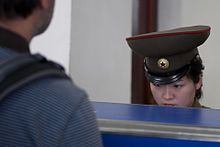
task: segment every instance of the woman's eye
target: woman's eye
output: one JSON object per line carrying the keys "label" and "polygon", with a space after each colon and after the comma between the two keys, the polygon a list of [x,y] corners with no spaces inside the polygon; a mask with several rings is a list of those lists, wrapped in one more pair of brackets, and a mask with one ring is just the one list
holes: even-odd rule
{"label": "woman's eye", "polygon": [[160,87],[160,85],[156,84],[153,85],[156,87]]}
{"label": "woman's eye", "polygon": [[180,88],[184,85],[177,84],[179,85],[174,85],[175,88]]}

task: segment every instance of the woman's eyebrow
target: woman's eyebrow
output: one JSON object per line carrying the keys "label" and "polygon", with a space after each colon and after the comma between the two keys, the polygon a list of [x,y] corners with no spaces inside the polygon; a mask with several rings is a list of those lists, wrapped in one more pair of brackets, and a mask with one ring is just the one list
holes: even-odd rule
{"label": "woman's eyebrow", "polygon": [[181,79],[177,81],[177,83],[185,80]]}

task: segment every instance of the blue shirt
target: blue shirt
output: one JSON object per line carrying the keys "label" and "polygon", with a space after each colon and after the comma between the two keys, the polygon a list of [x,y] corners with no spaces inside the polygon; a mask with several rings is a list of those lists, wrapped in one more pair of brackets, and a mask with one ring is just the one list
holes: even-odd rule
{"label": "blue shirt", "polygon": [[[88,100],[86,93],[75,85],[74,83],[67,79],[49,78],[45,78],[32,82],[16,90],[3,99],[0,103],[0,147],[28,147],[32,146],[41,147],[54,147],[58,146],[65,147],[82,147],[86,146],[91,147],[97,147],[102,146],[101,138],[98,129],[94,110]],[[15,56],[17,52],[0,47],[0,64],[10,57]]]}

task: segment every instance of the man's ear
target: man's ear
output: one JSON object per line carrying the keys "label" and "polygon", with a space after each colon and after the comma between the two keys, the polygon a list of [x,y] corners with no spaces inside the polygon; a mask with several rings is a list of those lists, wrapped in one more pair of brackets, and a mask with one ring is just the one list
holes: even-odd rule
{"label": "man's ear", "polygon": [[46,10],[50,7],[50,0],[40,0],[39,5],[41,9]]}
{"label": "man's ear", "polygon": [[202,85],[203,74],[200,74],[199,77],[199,81],[200,82],[196,83],[196,90],[200,89]]}

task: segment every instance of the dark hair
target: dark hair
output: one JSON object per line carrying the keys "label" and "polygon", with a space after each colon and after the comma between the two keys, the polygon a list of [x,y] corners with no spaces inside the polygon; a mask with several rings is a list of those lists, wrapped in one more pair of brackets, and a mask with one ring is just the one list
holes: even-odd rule
{"label": "dark hair", "polygon": [[0,0],[0,18],[5,18],[10,19],[14,18],[19,17],[25,18],[31,14],[34,9],[35,8],[36,8],[40,1],[41,0]]}
{"label": "dark hair", "polygon": [[[203,66],[201,58],[197,58],[199,59],[196,59],[192,61],[190,70],[188,74],[187,73],[187,77],[188,77],[196,84],[198,83],[200,79],[200,75],[204,72],[201,71],[204,70],[204,66]],[[195,97],[198,99],[200,99],[202,95],[202,84],[201,87],[197,90],[196,91]]]}

